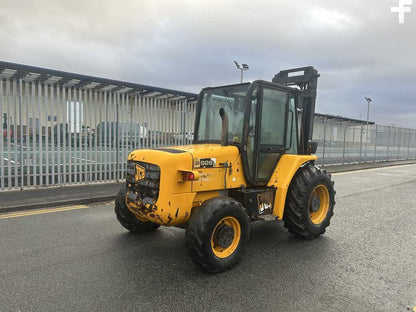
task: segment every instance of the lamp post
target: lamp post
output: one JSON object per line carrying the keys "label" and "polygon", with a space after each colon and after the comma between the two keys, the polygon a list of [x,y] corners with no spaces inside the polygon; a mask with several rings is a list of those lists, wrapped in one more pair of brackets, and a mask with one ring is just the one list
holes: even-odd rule
{"label": "lamp post", "polygon": [[367,102],[367,116],[366,133],[366,142],[368,145],[368,134],[369,118],[369,114],[370,102],[372,102],[372,99],[367,97],[364,97]]}
{"label": "lamp post", "polygon": [[241,79],[240,83],[243,83],[243,71],[248,70],[249,70],[249,66],[246,64],[241,64],[241,65],[236,61],[234,59],[235,66],[236,64],[237,69],[241,71]]}

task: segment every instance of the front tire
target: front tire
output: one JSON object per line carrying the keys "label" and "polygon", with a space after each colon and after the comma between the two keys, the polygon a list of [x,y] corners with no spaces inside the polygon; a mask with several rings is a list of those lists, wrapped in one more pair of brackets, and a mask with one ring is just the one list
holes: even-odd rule
{"label": "front tire", "polygon": [[307,164],[298,171],[292,180],[288,191],[285,208],[284,217],[284,226],[288,229],[290,233],[297,237],[304,239],[313,239],[323,234],[330,223],[335,203],[335,196],[334,183],[331,179],[331,176],[325,170],[321,170],[311,164]]}
{"label": "front tire", "polygon": [[206,271],[213,273],[221,272],[229,269],[238,263],[245,250],[249,237],[249,222],[247,213],[245,209],[239,202],[227,197],[218,197],[205,201],[192,216],[186,231],[186,245],[190,256],[194,262]]}
{"label": "front tire", "polygon": [[119,192],[116,198],[115,203],[115,213],[120,224],[125,228],[131,232],[136,233],[142,233],[146,232],[153,231],[160,227],[160,225],[155,223],[142,221],[137,219],[133,213],[129,210],[125,202],[127,190],[124,188],[119,191]]}

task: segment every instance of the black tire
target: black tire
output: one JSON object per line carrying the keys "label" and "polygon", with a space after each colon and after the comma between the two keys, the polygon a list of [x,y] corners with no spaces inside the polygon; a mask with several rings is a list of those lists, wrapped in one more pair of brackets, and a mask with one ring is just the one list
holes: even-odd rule
{"label": "black tire", "polygon": [[331,176],[325,170],[321,170],[312,164],[308,164],[298,170],[291,183],[288,191],[285,208],[284,217],[284,226],[288,229],[290,233],[299,238],[311,240],[323,234],[330,223],[335,203],[335,196],[334,183],[331,179]]}
{"label": "black tire", "polygon": [[228,197],[217,197],[204,202],[192,216],[186,231],[186,245],[190,256],[194,262],[207,272],[215,273],[224,271],[231,268],[238,263],[245,250],[249,237],[249,219],[245,208],[238,202]]}
{"label": "black tire", "polygon": [[142,233],[151,231],[156,230],[161,225],[150,222],[146,222],[138,220],[132,212],[128,208],[125,203],[126,195],[126,189],[122,188],[119,192],[116,198],[115,203],[115,213],[120,224],[125,228],[131,232],[136,233]]}

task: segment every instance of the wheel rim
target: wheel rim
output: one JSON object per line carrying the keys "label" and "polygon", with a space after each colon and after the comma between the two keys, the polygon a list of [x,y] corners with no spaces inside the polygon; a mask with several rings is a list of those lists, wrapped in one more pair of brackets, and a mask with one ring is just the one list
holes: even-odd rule
{"label": "wheel rim", "polygon": [[329,192],[326,186],[322,185],[317,185],[313,190],[309,202],[309,213],[311,222],[318,225],[323,222],[323,221],[327,215],[329,208]]}
{"label": "wheel rim", "polygon": [[240,224],[236,218],[229,216],[220,220],[215,227],[211,237],[211,245],[213,253],[219,258],[226,258],[233,254],[237,248],[241,238],[241,228]]}

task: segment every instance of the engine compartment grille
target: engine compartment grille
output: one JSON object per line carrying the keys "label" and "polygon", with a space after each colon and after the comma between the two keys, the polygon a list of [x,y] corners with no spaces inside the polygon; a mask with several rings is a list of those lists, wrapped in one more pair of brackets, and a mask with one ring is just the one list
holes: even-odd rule
{"label": "engine compartment grille", "polygon": [[[134,161],[128,161],[127,164],[126,178],[127,186],[133,190],[137,194],[139,199],[144,200],[150,199],[155,201],[158,199],[160,183],[160,167],[156,165],[144,162]],[[145,172],[143,172],[144,177],[138,175],[138,169]]]}

